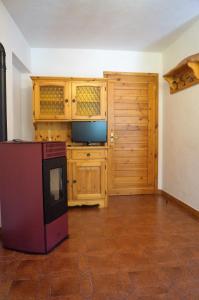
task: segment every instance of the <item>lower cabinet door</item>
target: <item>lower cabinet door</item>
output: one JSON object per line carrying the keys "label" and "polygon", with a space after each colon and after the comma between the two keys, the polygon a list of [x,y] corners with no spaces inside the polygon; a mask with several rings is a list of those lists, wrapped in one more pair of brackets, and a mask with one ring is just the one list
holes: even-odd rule
{"label": "lower cabinet door", "polygon": [[72,199],[75,200],[87,200],[104,199],[105,197],[105,162],[103,161],[91,160],[93,161],[76,161],[72,163]]}

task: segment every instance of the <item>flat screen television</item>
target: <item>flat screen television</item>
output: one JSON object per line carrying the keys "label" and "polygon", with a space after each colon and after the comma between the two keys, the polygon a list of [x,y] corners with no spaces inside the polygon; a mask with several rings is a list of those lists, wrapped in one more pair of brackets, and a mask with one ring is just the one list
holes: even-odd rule
{"label": "flat screen television", "polygon": [[88,144],[93,143],[99,143],[106,142],[107,140],[107,122],[105,121],[74,121],[76,122],[72,122],[72,141],[75,142],[84,142]]}

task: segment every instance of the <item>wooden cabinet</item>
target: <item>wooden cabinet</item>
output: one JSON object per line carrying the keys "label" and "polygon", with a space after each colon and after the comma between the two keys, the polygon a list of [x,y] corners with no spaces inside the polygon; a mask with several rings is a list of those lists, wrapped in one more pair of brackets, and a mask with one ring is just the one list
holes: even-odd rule
{"label": "wooden cabinet", "polygon": [[76,149],[71,149],[71,148],[67,150],[68,166],[68,192],[69,206],[80,205],[90,205],[99,204],[101,208],[107,206],[107,161],[106,163],[107,155],[107,150],[102,147],[98,147],[101,149],[95,149],[96,147],[77,147],[73,147]]}
{"label": "wooden cabinet", "polygon": [[33,118],[35,122],[40,121],[61,121],[84,120],[93,120],[106,119],[107,104],[106,95],[106,80],[87,79],[76,80],[72,78],[62,78],[54,77],[56,78],[40,77],[32,77],[33,83]]}
{"label": "wooden cabinet", "polygon": [[61,120],[70,119],[71,115],[70,91],[70,86],[69,82],[59,81],[36,81],[33,86],[34,90],[34,105],[33,116],[35,120]]}
{"label": "wooden cabinet", "polygon": [[93,120],[100,119],[105,119],[106,117],[106,84],[103,82],[97,82],[82,81],[78,82],[72,82],[72,119],[74,120],[95,119]]}

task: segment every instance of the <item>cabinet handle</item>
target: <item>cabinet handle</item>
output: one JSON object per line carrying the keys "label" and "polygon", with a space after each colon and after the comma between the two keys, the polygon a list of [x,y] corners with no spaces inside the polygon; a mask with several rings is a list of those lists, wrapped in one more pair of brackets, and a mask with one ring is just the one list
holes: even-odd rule
{"label": "cabinet handle", "polygon": [[92,155],[89,153],[87,153],[87,156],[90,157]]}
{"label": "cabinet handle", "polygon": [[77,181],[75,180],[73,180],[73,183],[77,183]]}
{"label": "cabinet handle", "polygon": [[65,99],[65,103],[68,103],[68,99]]}
{"label": "cabinet handle", "polygon": [[72,101],[74,104],[76,100],[74,99],[72,99]]}

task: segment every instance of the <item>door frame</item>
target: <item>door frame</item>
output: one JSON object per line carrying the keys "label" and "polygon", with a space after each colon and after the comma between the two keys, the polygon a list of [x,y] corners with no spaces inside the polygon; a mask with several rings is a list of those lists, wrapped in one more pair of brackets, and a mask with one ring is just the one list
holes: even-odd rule
{"label": "door frame", "polygon": [[7,139],[7,121],[6,94],[6,54],[4,46],[0,43],[0,141],[6,141]]}
{"label": "door frame", "polygon": [[112,94],[112,89],[109,88],[109,85],[119,81],[123,81],[121,79],[122,76],[128,76],[153,77],[155,81],[155,108],[154,115],[155,113],[154,132],[154,138],[155,142],[154,149],[155,156],[154,161],[154,194],[157,193],[158,189],[158,111],[159,107],[158,105],[159,99],[158,94],[159,96],[159,74],[157,73],[148,73],[126,72],[112,72],[106,71],[102,74],[104,74],[104,78],[106,78],[108,87],[107,89],[108,109],[108,193],[109,195],[113,195],[115,194],[109,192],[110,190],[110,185],[109,180],[111,173],[110,174],[111,166],[111,160],[110,153],[111,145],[110,141],[112,128],[111,127],[111,121],[113,117],[113,106],[111,102],[113,98],[111,92]]}

